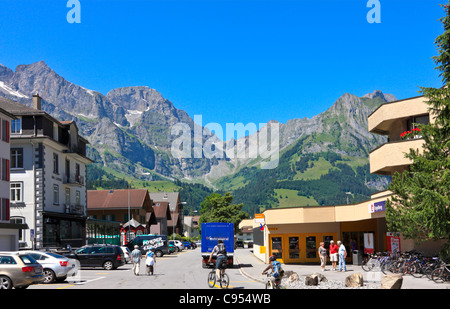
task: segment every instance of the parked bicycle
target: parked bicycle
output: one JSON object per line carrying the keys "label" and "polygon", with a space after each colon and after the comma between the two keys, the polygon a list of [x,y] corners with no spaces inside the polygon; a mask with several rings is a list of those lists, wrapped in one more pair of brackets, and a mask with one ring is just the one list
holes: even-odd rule
{"label": "parked bicycle", "polygon": [[390,253],[386,252],[376,252],[378,253],[366,255],[363,260],[361,266],[363,270],[367,272],[379,270],[386,274],[386,266],[392,261]]}
{"label": "parked bicycle", "polygon": [[439,268],[437,268],[432,272],[431,277],[434,282],[439,283],[443,283],[447,281],[450,281],[450,264],[446,264],[445,262],[441,262],[441,264]]}
{"label": "parked bicycle", "polygon": [[[214,268],[215,263],[211,263],[208,265],[214,267],[208,275],[208,285],[211,289],[215,286],[217,281],[220,287],[220,288],[224,289],[228,288],[229,284],[229,275],[224,272],[220,271],[219,274],[220,274],[218,279],[217,276],[216,271]],[[221,267],[226,268],[226,260],[222,265]]]}

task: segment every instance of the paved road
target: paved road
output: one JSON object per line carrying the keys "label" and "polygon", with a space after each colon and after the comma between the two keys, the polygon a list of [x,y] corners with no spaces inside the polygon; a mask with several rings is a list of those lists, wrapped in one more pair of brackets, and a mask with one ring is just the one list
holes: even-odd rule
{"label": "paved road", "polygon": [[[127,264],[115,270],[107,271],[101,268],[82,269],[78,278],[74,282],[70,277],[64,283],[42,284],[30,286],[29,289],[209,289],[207,282],[207,275],[210,270],[201,268],[201,250],[198,248],[194,250],[188,250],[158,258],[155,268],[155,272],[153,276],[147,276],[145,273],[145,265],[143,260],[141,261],[140,276],[134,276],[132,269],[132,264]],[[230,279],[230,285],[229,289],[262,289],[265,287],[261,283],[243,276],[237,266],[232,269],[227,269]]]}

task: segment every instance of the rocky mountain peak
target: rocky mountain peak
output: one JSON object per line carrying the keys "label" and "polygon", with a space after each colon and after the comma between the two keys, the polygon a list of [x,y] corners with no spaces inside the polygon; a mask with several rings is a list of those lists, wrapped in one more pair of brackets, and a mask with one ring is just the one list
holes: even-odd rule
{"label": "rocky mountain peak", "polygon": [[373,99],[379,97],[383,99],[384,101],[389,102],[397,101],[396,97],[394,95],[390,94],[385,94],[381,91],[379,90],[375,90],[374,92],[366,94],[361,98],[366,98]]}

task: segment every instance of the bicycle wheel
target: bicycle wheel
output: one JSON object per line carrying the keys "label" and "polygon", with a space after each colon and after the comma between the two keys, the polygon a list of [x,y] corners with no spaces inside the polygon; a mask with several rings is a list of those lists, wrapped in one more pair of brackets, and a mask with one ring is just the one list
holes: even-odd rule
{"label": "bicycle wheel", "polygon": [[424,269],[421,264],[417,263],[413,263],[411,266],[410,272],[412,276],[416,278],[420,278],[424,276]]}
{"label": "bicycle wheel", "polygon": [[211,289],[212,288],[215,286],[216,280],[216,274],[214,269],[213,271],[211,271],[208,275],[208,285]]}
{"label": "bicycle wheel", "polygon": [[437,268],[432,272],[431,277],[432,280],[437,283],[442,283],[444,282],[443,275],[442,277],[444,269],[442,268]]}
{"label": "bicycle wheel", "polygon": [[362,262],[361,266],[364,271],[369,272],[374,266],[374,265],[371,261],[371,259],[364,259]]}
{"label": "bicycle wheel", "polygon": [[225,273],[221,275],[220,282],[220,287],[223,289],[227,289],[229,284],[229,276]]}

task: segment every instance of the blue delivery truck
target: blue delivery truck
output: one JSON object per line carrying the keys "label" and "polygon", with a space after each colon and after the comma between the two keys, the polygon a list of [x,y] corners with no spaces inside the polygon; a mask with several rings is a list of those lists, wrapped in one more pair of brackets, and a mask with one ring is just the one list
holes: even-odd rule
{"label": "blue delivery truck", "polygon": [[[213,249],[217,244],[219,240],[223,240],[226,248],[227,254],[227,268],[233,268],[234,248],[234,225],[230,223],[212,222],[214,223],[201,223],[201,242],[202,264],[203,268],[208,268],[213,266],[208,265],[208,260],[211,253]],[[215,266],[215,261],[216,257],[214,256],[211,258]]]}

